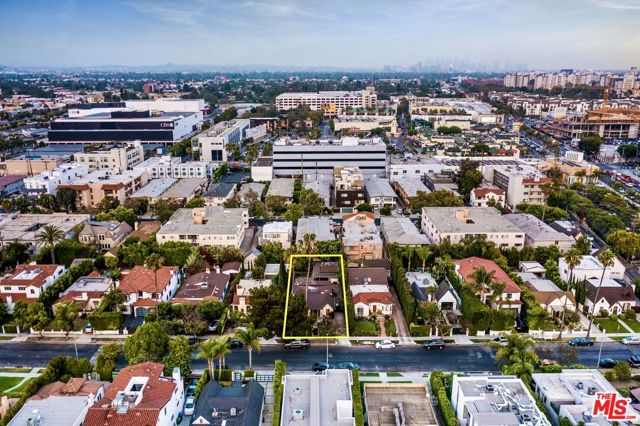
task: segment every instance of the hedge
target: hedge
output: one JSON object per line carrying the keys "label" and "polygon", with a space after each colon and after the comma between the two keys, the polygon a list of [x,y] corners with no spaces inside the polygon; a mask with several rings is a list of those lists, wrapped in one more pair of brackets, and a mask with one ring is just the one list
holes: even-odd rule
{"label": "hedge", "polygon": [[232,370],[230,369],[225,368],[221,369],[215,369],[214,372],[214,379],[219,381],[222,382],[227,382],[232,381]]}
{"label": "hedge", "polygon": [[414,320],[416,308],[416,300],[413,295],[412,288],[406,277],[406,271],[402,264],[401,260],[394,256],[392,260],[391,272],[393,285],[398,297],[406,323],[409,324]]}
{"label": "hedge", "polygon": [[410,335],[413,337],[426,337],[430,336],[430,334],[431,326],[425,325],[417,325],[412,323],[411,325],[410,323]]}
{"label": "hedge", "polygon": [[118,312],[94,312],[89,315],[88,319],[92,326],[96,330],[119,330],[124,322],[124,317],[122,313]]}
{"label": "hedge", "polygon": [[443,373],[439,371],[433,371],[430,375],[430,382],[433,394],[436,396],[438,402],[437,407],[445,426],[457,426],[460,424],[457,418],[450,401],[447,396],[447,392],[443,380]]}
{"label": "hedge", "polygon": [[208,369],[205,369],[203,374],[197,382],[195,388],[195,399],[197,400],[202,390],[209,381],[209,373]]}
{"label": "hedge", "polygon": [[244,379],[248,379],[256,377],[255,376],[255,372],[256,371],[247,369],[248,370],[244,370]]}
{"label": "hedge", "polygon": [[272,426],[280,426],[281,422],[281,413],[283,394],[283,386],[282,381],[286,371],[286,363],[280,360],[276,360],[274,370],[274,379],[273,383],[274,393],[274,409],[273,413]]}
{"label": "hedge", "polygon": [[70,268],[63,274],[49,287],[39,296],[39,301],[43,303],[49,314],[53,315],[52,306],[58,299],[60,294],[72,285],[80,277],[88,275],[93,269],[93,259],[88,259]]}
{"label": "hedge", "polygon": [[355,426],[364,426],[364,415],[361,391],[359,377],[359,373],[356,369],[351,371],[352,377],[352,385],[351,390],[352,394],[353,406],[355,422]]}

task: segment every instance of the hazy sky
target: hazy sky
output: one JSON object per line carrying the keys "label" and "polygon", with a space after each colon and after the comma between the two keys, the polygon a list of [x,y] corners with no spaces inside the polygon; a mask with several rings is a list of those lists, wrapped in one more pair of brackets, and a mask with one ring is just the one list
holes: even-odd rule
{"label": "hazy sky", "polygon": [[423,60],[458,57],[473,62],[526,63],[531,68],[624,68],[640,64],[640,0],[101,0],[0,0],[0,64],[18,66],[59,66],[193,64],[235,65],[264,64],[303,66],[374,67],[386,65],[411,65]]}

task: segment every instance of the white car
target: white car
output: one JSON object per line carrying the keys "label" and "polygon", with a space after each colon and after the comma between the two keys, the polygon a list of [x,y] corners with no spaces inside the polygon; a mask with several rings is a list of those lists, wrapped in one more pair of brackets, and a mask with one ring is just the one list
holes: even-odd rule
{"label": "white car", "polygon": [[502,336],[499,336],[492,339],[491,338],[491,342],[497,344],[501,346],[507,346],[508,344],[508,340],[506,337]]}
{"label": "white car", "polygon": [[396,345],[391,340],[385,339],[386,340],[378,341],[375,345],[376,349],[394,349]]}
{"label": "white car", "polygon": [[625,345],[640,345],[640,338],[632,336],[627,336],[621,340],[621,343]]}
{"label": "white car", "polygon": [[189,416],[193,415],[195,406],[195,399],[192,395],[186,399],[186,400],[183,411],[185,416]]}

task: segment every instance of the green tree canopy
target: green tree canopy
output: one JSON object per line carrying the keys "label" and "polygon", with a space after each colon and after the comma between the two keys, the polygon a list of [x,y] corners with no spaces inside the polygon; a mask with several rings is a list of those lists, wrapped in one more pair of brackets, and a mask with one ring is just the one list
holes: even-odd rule
{"label": "green tree canopy", "polygon": [[128,364],[135,364],[143,362],[152,361],[159,362],[167,352],[169,341],[169,337],[161,325],[157,322],[146,322],[136,329],[135,333],[125,339],[124,351]]}

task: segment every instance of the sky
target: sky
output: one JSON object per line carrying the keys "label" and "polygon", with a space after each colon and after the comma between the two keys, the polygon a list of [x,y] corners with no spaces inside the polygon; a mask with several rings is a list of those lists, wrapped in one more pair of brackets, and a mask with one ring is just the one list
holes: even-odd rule
{"label": "sky", "polygon": [[80,67],[111,65],[149,66],[169,63],[183,65],[236,65],[265,64],[300,67],[376,68],[391,65],[409,66],[421,61],[446,63],[454,58],[504,68],[505,64],[526,64],[531,69],[587,68],[596,69],[623,69],[640,64],[640,0],[53,0],[0,0],[0,65],[23,66]]}

